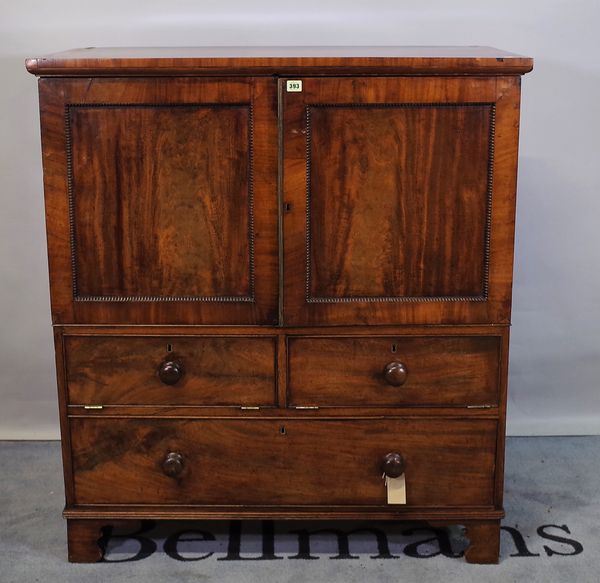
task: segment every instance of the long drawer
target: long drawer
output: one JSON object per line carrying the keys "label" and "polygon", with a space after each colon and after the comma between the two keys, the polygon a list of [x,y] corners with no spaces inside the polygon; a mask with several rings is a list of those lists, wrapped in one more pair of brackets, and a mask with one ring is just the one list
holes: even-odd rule
{"label": "long drawer", "polygon": [[501,339],[496,336],[453,336],[391,337],[293,337],[289,339],[288,404],[292,406],[393,406],[496,405],[499,397],[499,370]]}
{"label": "long drawer", "polygon": [[275,337],[247,337],[85,336],[67,336],[65,340],[67,391],[69,404],[140,405],[272,406],[276,405]]}
{"label": "long drawer", "polygon": [[180,419],[73,417],[70,422],[76,504],[96,504],[294,505],[387,505],[386,490],[382,476],[382,462],[388,453],[398,453],[404,461],[408,507],[492,506],[493,502],[497,422],[489,419],[353,419]]}

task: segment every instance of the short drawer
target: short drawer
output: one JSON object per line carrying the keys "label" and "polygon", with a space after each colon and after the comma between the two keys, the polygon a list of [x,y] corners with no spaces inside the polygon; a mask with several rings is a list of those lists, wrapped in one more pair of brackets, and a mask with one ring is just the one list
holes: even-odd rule
{"label": "short drawer", "polygon": [[275,358],[276,346],[274,337],[182,337],[66,336],[65,344],[68,404],[138,405],[272,406],[276,404]]}
{"label": "short drawer", "polygon": [[293,406],[427,406],[494,405],[498,403],[499,383],[500,337],[488,336],[424,337],[301,337],[288,339],[289,376],[288,385],[288,405]]}
{"label": "short drawer", "polygon": [[352,505],[387,506],[386,490],[382,476],[382,463],[387,453],[399,453],[404,461],[407,490],[407,507],[493,506],[497,422],[489,419],[391,419],[387,420],[297,419],[121,419],[98,417],[77,417],[70,420],[76,504],[267,505],[271,506]]}

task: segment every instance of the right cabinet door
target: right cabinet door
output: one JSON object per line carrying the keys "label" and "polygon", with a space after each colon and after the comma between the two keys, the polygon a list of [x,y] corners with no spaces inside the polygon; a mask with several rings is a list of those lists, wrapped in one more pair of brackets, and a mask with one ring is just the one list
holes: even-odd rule
{"label": "right cabinet door", "polygon": [[362,77],[358,78],[303,78],[301,86],[281,80],[283,162],[284,322],[289,325],[506,323],[510,321],[520,85],[520,77]]}

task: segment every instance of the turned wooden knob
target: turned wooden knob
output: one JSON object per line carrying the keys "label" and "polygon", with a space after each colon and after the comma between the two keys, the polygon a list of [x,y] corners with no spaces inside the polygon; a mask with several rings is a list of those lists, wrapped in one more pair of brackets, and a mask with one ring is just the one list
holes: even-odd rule
{"label": "turned wooden knob", "polygon": [[387,477],[394,478],[398,478],[404,473],[405,469],[405,465],[403,457],[398,453],[392,452],[385,455],[382,461],[382,471]]}
{"label": "turned wooden knob", "polygon": [[385,366],[384,371],[384,377],[387,383],[394,386],[400,386],[404,384],[407,379],[407,370],[404,364],[400,362],[390,362]]}
{"label": "turned wooden knob", "polygon": [[161,381],[165,384],[169,385],[173,385],[177,383],[182,377],[184,373],[184,369],[182,364],[177,361],[164,361],[160,366],[158,370],[158,375]]}
{"label": "turned wooden knob", "polygon": [[176,477],[181,474],[184,468],[184,461],[183,457],[180,453],[174,452],[168,453],[163,462],[162,465],[163,472],[170,477]]}

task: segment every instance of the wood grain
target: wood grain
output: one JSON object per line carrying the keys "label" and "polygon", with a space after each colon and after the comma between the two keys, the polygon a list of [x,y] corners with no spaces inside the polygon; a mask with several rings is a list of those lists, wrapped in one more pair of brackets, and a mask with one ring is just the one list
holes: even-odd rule
{"label": "wood grain", "polygon": [[107,519],[97,520],[88,518],[83,519],[79,518],[71,518],[67,519],[68,560],[73,563],[89,563],[101,561],[104,555],[106,548],[106,543],[113,527],[120,528],[133,525],[136,521]]}
{"label": "wood grain", "polygon": [[359,409],[355,406],[345,406],[310,408],[294,407],[290,405],[286,409],[282,407],[275,409],[271,406],[265,406],[258,408],[246,408],[227,406],[183,405],[105,405],[100,409],[86,409],[84,405],[68,405],[67,418],[86,418],[99,416],[109,418],[146,417],[172,419],[202,418],[279,419],[299,418],[316,419],[345,418],[363,418],[368,419],[386,417],[403,417],[418,418],[435,416],[439,418],[487,419],[498,420],[500,416],[498,406],[485,407],[451,406],[418,406],[413,405],[365,406]]}
{"label": "wood grain", "polygon": [[489,520],[485,521],[467,522],[467,535],[470,540],[470,544],[465,553],[466,562],[480,564],[497,564],[499,561],[500,539],[500,520]]}
{"label": "wood grain", "polygon": [[[471,406],[494,405],[498,404],[500,344],[499,337],[421,337],[299,338],[289,339],[289,369],[288,400],[290,405],[316,405],[322,407],[349,406],[361,407],[376,406]],[[401,362],[407,370],[407,379],[401,387],[390,386],[384,377],[384,367],[391,362]]]}
{"label": "wood grain", "polygon": [[289,325],[502,323],[509,322],[512,274],[512,259],[519,86],[517,78],[428,78],[305,79],[302,93],[284,93],[284,233],[285,323]]}
{"label": "wood grain", "polygon": [[[122,300],[128,297],[190,298],[227,301],[253,300],[253,263],[252,194],[251,105],[191,105],[167,105],[72,105],[68,111],[71,184],[73,215],[76,299],[99,297]],[[101,130],[102,140],[96,139]]]}
{"label": "wood grain", "polygon": [[68,400],[66,394],[66,374],[64,344],[64,330],[60,327],[54,327],[53,331],[54,341],[56,373],[58,406],[61,441],[61,452],[66,506],[69,507],[74,503],[74,490],[72,464],[71,444],[70,437],[70,426],[68,416]]}
{"label": "wood grain", "polygon": [[25,64],[30,72],[37,75],[157,75],[220,75],[325,74],[346,75],[369,74],[471,74],[475,75],[520,74],[530,71],[533,65],[531,58],[484,46],[445,47],[441,46],[402,46],[342,47],[328,46],[296,47],[284,46],[280,47],[170,47],[84,48],[28,59]]}
{"label": "wood grain", "polygon": [[[195,420],[125,419],[71,419],[76,504],[170,504],[241,505],[264,504],[277,505],[344,504],[386,505],[386,494],[380,467],[384,455],[391,451],[399,451],[406,461],[407,506],[443,507],[462,506],[493,506],[496,422],[487,420],[439,421],[433,418],[420,420],[288,420],[284,422],[269,420]],[[160,467],[169,452],[181,453],[185,463],[183,473],[176,478],[166,476]]]}
{"label": "wood grain", "polygon": [[386,103],[308,107],[310,158],[307,163],[309,167],[309,220],[307,224],[311,264],[309,270],[310,286],[308,302],[320,299],[394,298],[484,297],[486,292],[488,174],[491,139],[490,130],[492,105],[409,105]]}
{"label": "wood grain", "polygon": [[[198,48],[80,49],[27,61],[29,71],[42,77],[39,83],[52,312],[55,336],[70,561],[98,561],[100,529],[118,519],[421,519],[436,524],[466,524],[471,543],[465,554],[468,562],[497,563],[502,507],[520,84],[519,75],[532,69],[532,59],[486,47],[202,47]],[[384,455],[406,464],[408,505],[388,505],[381,471]],[[299,94],[284,90],[289,77],[304,82]]]}
{"label": "wood grain", "polygon": [[101,560],[104,552],[99,543],[102,535],[102,528],[105,523],[101,521],[94,520],[68,519],[67,524],[68,558],[69,562],[76,563],[84,563],[97,562]]}
{"label": "wood grain", "polygon": [[[68,404],[74,404],[129,405],[275,406],[276,401],[275,358],[275,342],[273,338],[215,337],[103,337],[77,337],[65,338]],[[185,371],[181,379],[173,386],[165,385],[158,376],[159,366],[166,361],[179,362]]]}
{"label": "wood grain", "polygon": [[182,505],[177,506],[159,505],[112,505],[84,506],[66,509],[63,514],[67,518],[100,518],[105,520],[120,519],[132,520],[145,519],[174,520],[258,520],[262,519],[277,520],[395,520],[426,521],[441,524],[463,524],[468,520],[475,521],[498,520],[504,517],[504,511],[485,507],[460,507],[444,508],[393,506],[384,507],[378,506],[277,506],[252,506],[242,507]]}
{"label": "wood grain", "polygon": [[44,79],[39,82],[52,311],[54,323],[260,324],[277,323],[278,295],[276,184],[277,167],[276,86],[267,79],[218,80],[192,79]]}

